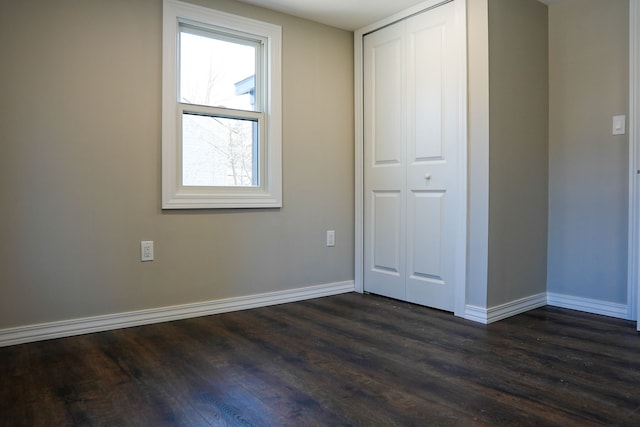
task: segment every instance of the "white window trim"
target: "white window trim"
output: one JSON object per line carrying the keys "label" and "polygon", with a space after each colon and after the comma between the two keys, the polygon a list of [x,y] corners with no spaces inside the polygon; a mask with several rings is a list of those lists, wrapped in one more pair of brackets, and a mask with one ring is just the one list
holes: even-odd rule
{"label": "white window trim", "polygon": [[[164,0],[163,11],[163,60],[162,131],[162,209],[224,208],[273,208],[282,206],[282,158],[281,141],[282,137],[281,110],[281,26],[274,25],[174,0]],[[179,24],[180,20],[187,20],[207,26],[213,26],[255,35],[266,40],[265,47],[265,85],[264,89],[266,118],[263,123],[266,128],[260,149],[260,162],[265,168],[259,187],[182,187],[181,182],[180,169],[181,150],[178,102],[178,44]]]}

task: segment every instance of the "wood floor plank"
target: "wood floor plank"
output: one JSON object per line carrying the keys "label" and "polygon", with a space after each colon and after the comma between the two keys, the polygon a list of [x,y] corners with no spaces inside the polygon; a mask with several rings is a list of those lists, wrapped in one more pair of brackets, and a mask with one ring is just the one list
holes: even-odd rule
{"label": "wood floor plank", "polygon": [[[414,401],[418,399],[429,400],[416,406],[421,407],[439,405],[440,414],[449,409],[451,416],[461,422],[477,421],[483,414],[484,403],[478,400],[462,404],[458,402],[459,397],[469,385],[468,380],[470,373],[463,364],[453,359],[451,354],[443,351],[439,354],[430,346],[430,354],[426,355],[420,350],[420,342],[397,333],[369,336],[364,328],[361,332],[351,331],[349,335],[352,342],[361,344],[369,339],[364,356],[378,379],[384,384],[379,388],[400,391],[403,395],[411,396]],[[509,405],[504,405],[499,411],[503,419],[516,419],[522,422],[524,418],[523,414]],[[340,323],[330,325],[332,333],[341,328]],[[465,384],[456,384],[456,378],[462,376],[465,380]],[[540,420],[533,418],[531,424],[539,424]],[[495,410],[498,403],[492,400],[491,405]],[[362,359],[355,364],[356,370],[362,363]],[[343,354],[338,356],[345,360],[349,358]],[[496,390],[479,390],[486,393]],[[398,352],[397,348],[403,348],[403,352]],[[317,331],[319,335],[323,331]]]}
{"label": "wood floor plank", "polygon": [[[199,351],[188,354],[178,354],[164,362],[169,369],[160,373],[165,383],[170,384],[174,395],[179,396],[184,405],[189,404],[206,420],[213,425],[233,425],[237,424],[254,425],[267,425],[261,422],[265,418],[271,418],[277,415],[269,406],[265,405],[259,398],[247,391],[245,378],[238,374],[246,372],[244,368],[238,369],[227,363],[222,371],[220,362],[229,357],[229,353],[220,352],[223,358],[215,357],[216,352],[189,337],[180,326],[192,325],[194,321],[189,322],[175,322],[168,326],[172,328],[172,335],[181,337],[180,344],[174,347],[199,348]],[[211,323],[209,319],[208,324],[211,330],[206,337],[216,340],[224,334],[221,330],[211,328]],[[156,351],[161,351],[165,344],[159,345],[158,340],[148,341],[148,345],[157,345]],[[208,357],[213,354],[213,358]]]}
{"label": "wood floor plank", "polygon": [[[429,418],[452,419],[462,420],[461,414],[432,398],[425,403],[426,386],[428,379],[423,375],[421,383],[410,389],[409,385],[414,380],[398,382],[397,369],[389,358],[385,358],[367,349],[358,349],[340,340],[333,340],[321,330],[305,325],[305,329],[314,337],[317,350],[305,356],[308,375],[323,377],[322,388],[326,389],[336,384],[350,391],[339,402],[351,409],[352,413],[362,413],[372,417],[368,425],[375,424],[374,420],[386,417],[387,413],[402,414],[385,420],[384,425],[408,425],[415,416],[424,408],[437,409],[429,414]],[[285,340],[286,348],[298,348],[297,343],[305,339],[305,334],[289,330]],[[413,414],[404,416],[409,410]],[[335,328],[331,333],[335,335]]]}
{"label": "wood floor plank", "polygon": [[490,325],[475,324],[447,313],[371,295],[345,294],[294,303],[9,347],[0,349],[0,426],[297,426],[557,426],[640,425],[640,338],[632,322],[546,306]]}
{"label": "wood floor plank", "polygon": [[[290,369],[291,353],[283,349],[285,356],[271,353],[261,340],[256,338],[250,331],[249,325],[254,324],[254,320],[246,317],[247,313],[242,313],[240,323],[234,322],[234,313],[220,319],[221,327],[216,333],[226,337],[236,351],[233,355],[237,369],[227,367],[224,375],[229,375],[228,371],[232,372],[234,377],[243,384],[244,388],[257,394],[262,402],[269,405],[276,405],[277,415],[265,413],[264,421],[265,425],[273,425],[276,421],[278,425],[314,425],[316,420],[321,416],[335,425],[342,425],[344,420],[332,414],[324,413],[315,400],[308,393],[309,384],[301,382],[290,375]],[[274,340],[281,333],[271,328],[267,341]]]}

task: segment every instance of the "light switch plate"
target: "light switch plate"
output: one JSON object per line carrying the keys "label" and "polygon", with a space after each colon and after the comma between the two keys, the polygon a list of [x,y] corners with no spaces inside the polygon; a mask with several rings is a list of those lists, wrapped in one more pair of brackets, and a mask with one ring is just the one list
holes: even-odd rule
{"label": "light switch plate", "polygon": [[613,116],[612,134],[615,135],[624,135],[626,130],[626,116],[624,115]]}
{"label": "light switch plate", "polygon": [[335,231],[333,230],[327,230],[326,235],[326,245],[327,247],[331,247],[335,246]]}

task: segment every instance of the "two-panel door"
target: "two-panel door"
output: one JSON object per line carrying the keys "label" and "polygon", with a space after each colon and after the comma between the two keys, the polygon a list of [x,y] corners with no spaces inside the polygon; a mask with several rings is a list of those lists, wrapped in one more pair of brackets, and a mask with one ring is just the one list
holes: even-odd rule
{"label": "two-panel door", "polygon": [[364,41],[364,285],[365,291],[453,312],[456,263],[455,218],[457,214],[458,187],[459,145],[464,139],[458,133],[459,108],[458,65],[453,35],[456,27],[454,3],[447,3],[366,35]]}

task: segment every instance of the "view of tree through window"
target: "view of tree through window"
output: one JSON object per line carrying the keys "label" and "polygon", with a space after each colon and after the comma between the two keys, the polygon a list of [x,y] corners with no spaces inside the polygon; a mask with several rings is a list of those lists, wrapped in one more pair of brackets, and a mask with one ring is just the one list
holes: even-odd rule
{"label": "view of tree through window", "polygon": [[[179,102],[183,105],[182,124],[182,185],[187,186],[258,186],[259,144],[258,120],[246,117],[241,111],[261,111],[255,96],[255,83],[259,49],[256,41],[238,39],[186,25],[180,31],[180,53]],[[211,109],[197,108],[193,106],[213,107]]]}

